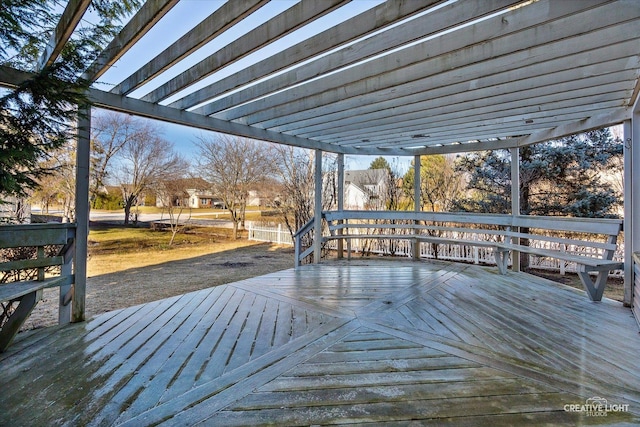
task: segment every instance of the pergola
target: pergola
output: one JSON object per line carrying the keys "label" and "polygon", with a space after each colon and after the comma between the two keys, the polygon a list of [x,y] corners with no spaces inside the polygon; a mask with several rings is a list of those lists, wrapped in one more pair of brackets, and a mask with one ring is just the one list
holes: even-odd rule
{"label": "pergola", "polygon": [[[624,124],[625,155],[625,303],[632,304],[633,253],[640,250],[640,198],[632,189],[640,186],[640,2],[636,0],[456,0],[387,1],[377,3],[361,13],[346,15],[352,4],[344,0],[302,0],[258,25],[249,23],[278,5],[264,0],[229,0],[171,44],[156,36],[153,41],[164,49],[108,91],[96,83],[89,94],[93,106],[202,129],[337,154],[340,172],[344,169],[344,154],[411,156],[510,148],[515,160],[520,147],[607,126]],[[172,12],[185,5],[175,0],[148,0],[82,76],[97,83],[113,67],[125,67],[119,60],[146,37],[155,25],[172,19]],[[79,125],[77,197],[76,294],[84,295],[88,222],[89,119]],[[47,50],[41,57],[40,66],[52,63],[90,6],[90,0],[70,0]],[[251,30],[202,55],[207,44],[232,28],[247,28]],[[0,85],[13,88],[31,74],[0,67]],[[255,53],[267,53],[261,58],[222,77],[214,77]],[[270,44],[292,34],[299,42],[278,50]],[[74,313],[84,313],[84,297],[74,299]],[[317,185],[321,185],[321,155],[316,155]],[[332,23],[324,30],[308,30],[315,22]],[[195,65],[183,66],[191,54],[200,56]],[[514,213],[518,213],[517,190],[513,191]],[[316,192],[316,205],[320,206],[320,191]]]}

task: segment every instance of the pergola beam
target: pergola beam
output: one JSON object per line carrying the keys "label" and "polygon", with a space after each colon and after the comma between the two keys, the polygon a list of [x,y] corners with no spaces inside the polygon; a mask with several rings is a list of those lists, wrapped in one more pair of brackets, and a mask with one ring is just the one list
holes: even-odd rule
{"label": "pergola beam", "polygon": [[83,75],[84,78],[92,82],[96,80],[140,39],[167,13],[176,5],[179,0],[154,0],[145,2],[141,8],[102,52],[99,56],[87,69]]}
{"label": "pergola beam", "polygon": [[[426,86],[416,85],[411,82],[427,80],[441,74],[446,75],[449,84],[456,82],[462,77],[466,79],[480,78],[486,75],[487,70],[516,69],[528,65],[541,63],[570,54],[607,46],[620,39],[620,33],[606,26],[616,23],[615,12],[606,13],[596,22],[586,23],[577,11],[598,1],[590,0],[583,2],[563,2],[545,13],[527,14],[521,8],[415,45],[310,82],[292,90],[284,91],[214,115],[225,120],[241,120],[248,124],[261,124],[265,121],[350,98],[359,97],[403,85],[415,92],[422,87],[432,87],[430,82]],[[627,29],[623,23],[620,30],[635,31],[628,34],[629,39],[637,38],[637,24],[633,21]],[[639,13],[637,9],[620,7],[620,12],[627,12],[627,16]],[[566,63],[561,68],[572,68],[574,64]],[[577,14],[561,18],[572,11]],[[518,25],[511,25],[510,21],[519,21]],[[522,25],[529,28],[522,31]]]}
{"label": "pergola beam", "polygon": [[57,25],[38,61],[36,69],[40,70],[53,64],[60,54],[64,46],[69,39],[86,11],[91,3],[91,0],[70,0],[61,16],[60,20]]}
{"label": "pergola beam", "polygon": [[219,50],[151,92],[141,99],[150,102],[159,102],[231,64],[289,34],[312,21],[321,17],[350,0],[325,0],[320,2],[313,0],[302,0],[302,1]]}
{"label": "pergola beam", "polygon": [[[519,2],[519,0],[487,0],[479,3],[455,3],[419,17],[388,30],[378,36],[373,43],[370,39],[357,41],[347,49],[342,49],[309,63],[285,72],[268,80],[258,83],[201,107],[196,111],[202,114],[209,115],[228,109],[300,83],[361,61],[434,34],[496,12]],[[348,21],[333,29],[332,33],[343,28],[350,39],[355,26],[366,19],[372,21],[366,26],[380,31],[383,27],[377,26],[375,10],[371,10],[364,17],[357,17],[357,23]],[[408,2],[403,7],[412,6],[409,13],[414,13],[418,5],[424,7],[437,2]],[[322,36],[328,40],[332,40],[327,35],[321,34],[315,37]]]}
{"label": "pergola beam", "polygon": [[[175,108],[187,109],[210,99],[220,96],[245,85],[250,84],[286,68],[291,67],[315,56],[344,45],[355,39],[366,36],[373,32],[378,31],[400,20],[405,19],[442,1],[438,0],[403,2],[399,3],[393,0],[387,0],[385,3],[368,10],[312,37],[245,68],[232,75],[196,91],[169,105]],[[208,110],[215,111],[213,104],[207,104],[202,110],[198,109],[196,112],[207,115],[211,114]]]}
{"label": "pergola beam", "polygon": [[[478,151],[493,149],[505,149],[524,146],[559,138],[573,134],[601,128],[621,123],[631,118],[631,108],[619,108],[608,113],[591,117],[569,124],[543,129],[523,137],[473,143],[459,143],[447,145],[426,146],[414,149],[400,148],[378,149],[374,147],[364,148],[346,147],[298,137],[216,119],[164,106],[149,103],[129,97],[124,97],[94,89],[90,89],[89,96],[96,107],[112,110],[206,130],[224,133],[311,149],[321,149],[328,152],[358,155],[387,155],[408,156]],[[0,66],[0,86],[14,88],[33,75],[22,71]]]}
{"label": "pergola beam", "polygon": [[331,147],[330,151],[336,153],[357,154],[359,150],[351,149],[345,149],[316,141],[285,134],[278,133],[237,123],[225,121],[157,104],[93,89],[88,93],[93,105],[97,107],[135,115],[200,129],[282,144],[310,149],[324,149]]}
{"label": "pergola beam", "polygon": [[[340,147],[294,136],[277,133],[236,123],[224,121],[156,104],[150,103],[133,98],[114,94],[95,89],[89,89],[88,96],[93,106],[114,111],[159,120],[164,122],[183,125],[205,130],[223,133],[309,149],[323,149],[332,153],[358,154],[358,149],[344,149]],[[4,66],[0,66],[0,87],[15,88],[34,75],[30,73]]]}
{"label": "pergola beam", "polygon": [[227,2],[211,14],[191,31],[184,35],[154,58],[136,71],[110,91],[119,94],[128,94],[142,86],[146,82],[152,79],[224,32],[264,5],[269,0],[245,0]]}

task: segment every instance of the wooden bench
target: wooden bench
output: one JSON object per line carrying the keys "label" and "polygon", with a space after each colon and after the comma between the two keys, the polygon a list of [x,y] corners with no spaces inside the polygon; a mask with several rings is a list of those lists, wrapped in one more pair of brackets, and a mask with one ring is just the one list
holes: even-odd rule
{"label": "wooden bench", "polygon": [[[625,263],[613,260],[617,245],[617,239],[622,229],[623,221],[615,219],[581,218],[526,216],[514,216],[512,223],[512,229],[505,231],[505,239],[503,243],[498,245],[495,255],[499,271],[503,274],[507,272],[508,255],[520,252],[540,257],[547,257],[575,263],[579,266],[577,273],[588,295],[592,301],[601,301],[608,276],[610,271],[622,269]],[[527,240],[531,242],[546,242],[559,244],[563,247],[577,247],[582,249],[578,253],[564,250],[542,248],[531,245],[518,244],[518,240]],[[595,279],[591,277],[590,273],[596,273]]]}
{"label": "wooden bench", "polygon": [[[393,211],[334,211],[323,213],[327,222],[330,235],[325,237],[325,241],[337,240],[370,239],[408,240],[414,245],[421,243],[444,244],[484,247],[496,249],[503,239],[504,229],[510,225],[508,217],[502,215],[480,214],[465,214],[430,212]],[[494,239],[487,239],[489,235]],[[368,230],[374,229],[373,233]]]}
{"label": "wooden bench", "polygon": [[[5,261],[0,260],[0,275],[7,276],[25,277],[16,273],[32,270],[36,270],[35,276],[29,280],[16,280],[5,283],[0,283],[0,352],[4,351],[10,344],[36,305],[42,298],[43,289],[54,287],[60,287],[59,316],[59,324],[68,323],[70,319],[71,288],[75,278],[72,272],[72,263],[75,233],[75,224],[33,224],[31,225],[18,225],[0,226],[0,249],[21,248],[35,247],[36,258]],[[46,277],[46,268],[60,266],[60,274],[53,277]],[[53,245],[61,247],[53,256],[46,254],[45,246]]]}
{"label": "wooden bench", "polygon": [[[578,268],[577,272],[591,300],[601,301],[609,271],[623,268],[623,263],[613,260],[619,234],[622,229],[622,220],[581,218],[571,218],[460,213],[368,211],[333,211],[324,213],[330,235],[323,237],[324,241],[362,239],[398,239],[411,241],[415,245],[425,242],[437,245],[444,244],[491,248],[500,273],[507,274],[509,259],[521,252],[540,257],[547,257],[575,263]],[[579,247],[582,251],[578,253],[565,250],[550,249],[538,247],[540,243],[558,245],[564,248]],[[590,273],[597,273],[593,280]],[[520,244],[526,240],[528,244]]]}

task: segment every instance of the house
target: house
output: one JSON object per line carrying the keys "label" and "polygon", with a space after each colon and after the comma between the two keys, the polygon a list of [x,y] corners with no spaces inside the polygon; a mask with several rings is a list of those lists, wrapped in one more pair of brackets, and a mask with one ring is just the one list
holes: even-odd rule
{"label": "house", "polygon": [[207,208],[215,207],[218,199],[214,197],[210,189],[212,185],[201,178],[184,178],[161,183],[157,188],[156,207],[176,206],[180,206],[192,208]]}
{"label": "house", "polygon": [[214,196],[211,190],[205,189],[190,188],[186,190],[188,196],[188,200],[187,205],[191,208],[215,208],[220,209],[224,208],[224,202],[219,198]]}
{"label": "house", "polygon": [[361,170],[345,171],[344,178],[344,205],[345,209],[355,210],[370,209],[378,210],[385,209],[385,196],[387,189],[387,171],[384,169],[369,169],[365,170]]}

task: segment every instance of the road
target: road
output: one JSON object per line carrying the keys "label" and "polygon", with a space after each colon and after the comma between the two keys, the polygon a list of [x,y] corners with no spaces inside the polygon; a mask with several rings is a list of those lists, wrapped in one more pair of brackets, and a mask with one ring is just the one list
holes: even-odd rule
{"label": "road", "polygon": [[[180,218],[180,222],[182,223],[188,220],[190,224],[201,226],[210,226],[224,228],[233,228],[233,224],[231,220],[226,218],[227,213],[205,212],[192,212],[190,217],[183,212]],[[124,222],[124,212],[114,212],[98,210],[90,210],[90,221],[94,222],[120,224]],[[149,222],[168,221],[168,216],[166,213],[162,214],[158,213],[143,213],[138,216],[138,222]],[[56,215],[62,212],[49,210],[49,214]],[[40,214],[39,209],[32,209],[34,214]],[[246,221],[247,228],[252,221]],[[210,218],[220,216],[224,218]]]}
{"label": "road", "polygon": [[[221,219],[211,218],[211,216],[226,216],[226,214],[221,214],[209,212],[193,212],[190,218],[188,214],[183,213],[180,217],[180,222],[182,223],[188,220],[190,225],[209,226],[224,228],[233,228],[233,224],[231,220],[225,218]],[[97,222],[123,224],[124,214],[120,212],[90,211],[90,221]],[[168,214],[143,213],[138,216],[138,222],[149,222],[168,221]],[[250,221],[245,225],[248,227]]]}

